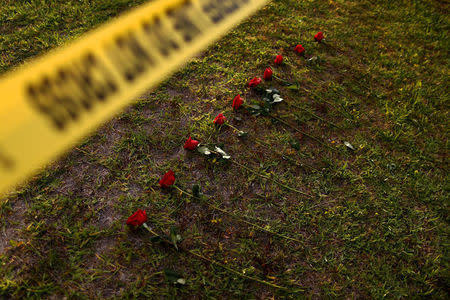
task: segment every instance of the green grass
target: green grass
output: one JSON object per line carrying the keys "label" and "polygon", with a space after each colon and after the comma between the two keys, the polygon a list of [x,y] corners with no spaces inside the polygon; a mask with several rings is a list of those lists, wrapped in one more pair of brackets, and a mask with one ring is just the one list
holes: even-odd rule
{"label": "green grass", "polygon": [[[448,152],[449,8],[446,2],[420,0],[408,1],[328,0],[306,1],[274,0],[154,90],[142,96],[139,101],[15,192],[0,200],[0,298],[143,298],[247,299],[262,298],[447,298],[449,287],[449,207]],[[97,1],[24,1],[0,0],[0,73],[10,70],[27,60],[75,38],[126,10],[146,1],[117,0]],[[300,84],[300,91],[290,90],[276,81],[271,84],[280,90],[285,100],[272,111],[291,125],[320,140],[322,144],[269,117],[254,117],[242,110],[233,113],[230,100],[239,92],[247,103],[258,102],[259,96],[244,86],[249,79],[262,73],[280,52],[289,64],[272,68],[280,77]],[[147,209],[150,227],[160,234],[168,234],[171,227],[176,225],[182,237],[178,251],[168,244],[151,242],[149,233],[144,230],[131,231],[124,222],[137,208]],[[221,144],[237,163],[211,160],[181,148],[189,135],[203,142]],[[197,183],[210,199],[196,200],[173,190],[161,190],[156,182],[169,168],[175,171],[178,186],[188,191]],[[239,139],[231,128],[214,129],[212,119],[222,111],[234,126],[249,133],[248,139]],[[243,277],[189,253],[198,253],[235,271],[288,289],[275,288]],[[163,275],[163,269],[174,269],[188,281],[184,286],[171,284]],[[292,49],[298,42],[304,45],[307,57],[320,57],[315,64],[295,55]],[[258,175],[267,176],[314,197],[302,196]],[[311,38],[319,30],[326,32],[327,45],[315,44]],[[357,150],[351,151],[343,145],[349,141]],[[257,171],[258,176],[238,164]],[[305,109],[319,116],[321,120],[307,113]]]}

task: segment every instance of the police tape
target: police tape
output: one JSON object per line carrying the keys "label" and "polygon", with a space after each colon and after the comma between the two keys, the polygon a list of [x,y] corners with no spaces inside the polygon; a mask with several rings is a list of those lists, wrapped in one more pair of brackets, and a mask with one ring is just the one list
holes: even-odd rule
{"label": "police tape", "polygon": [[97,127],[112,117],[141,94],[160,82],[198,52],[220,37],[267,2],[267,0],[158,0],[145,5],[121,17],[86,35],[79,40],[64,48],[55,50],[15,71],[6,74],[0,81],[1,100],[0,105],[0,193],[5,192],[56,158]]}

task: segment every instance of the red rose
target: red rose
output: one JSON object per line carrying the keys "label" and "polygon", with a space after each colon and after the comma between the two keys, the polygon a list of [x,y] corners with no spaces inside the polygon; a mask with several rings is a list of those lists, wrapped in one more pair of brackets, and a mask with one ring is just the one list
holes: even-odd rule
{"label": "red rose", "polygon": [[195,150],[197,147],[199,143],[197,140],[193,140],[190,136],[187,141],[186,141],[184,145],[184,149],[193,150]]}
{"label": "red rose", "polygon": [[169,186],[174,184],[175,180],[174,172],[171,170],[169,170],[166,174],[165,173],[163,177],[159,182],[160,186],[163,188],[168,188]]}
{"label": "red rose", "polygon": [[283,60],[283,56],[281,55],[277,55],[274,61],[274,62],[276,65],[280,65],[281,64]]}
{"label": "red rose", "polygon": [[318,32],[314,37],[315,40],[320,43],[324,37],[323,34],[323,32]]}
{"label": "red rose", "polygon": [[147,221],[147,215],[145,210],[138,209],[138,210],[129,217],[126,222],[127,225],[136,226],[140,226]]}
{"label": "red rose", "polygon": [[296,53],[300,54],[304,54],[305,50],[303,46],[300,44],[296,46],[294,50],[295,50]]}
{"label": "red rose", "polygon": [[272,78],[273,72],[271,68],[266,68],[265,72],[264,73],[264,80],[271,80]]}
{"label": "red rose", "polygon": [[248,86],[253,88],[254,87],[258,86],[262,81],[261,78],[257,77],[254,77],[248,84]]}
{"label": "red rose", "polygon": [[222,113],[219,113],[216,117],[213,122],[215,124],[221,125],[225,122],[226,118],[224,117]]}
{"label": "red rose", "polygon": [[242,99],[240,95],[237,95],[233,100],[232,107],[235,109],[237,109],[243,104],[244,100]]}

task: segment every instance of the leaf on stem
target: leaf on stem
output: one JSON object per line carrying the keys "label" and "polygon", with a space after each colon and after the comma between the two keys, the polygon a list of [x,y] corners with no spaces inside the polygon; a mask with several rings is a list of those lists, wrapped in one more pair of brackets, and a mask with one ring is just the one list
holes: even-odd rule
{"label": "leaf on stem", "polygon": [[220,148],[219,147],[215,146],[215,151],[221,155],[223,159],[229,159],[232,157],[228,155],[225,151]]}
{"label": "leaf on stem", "polygon": [[200,186],[198,184],[194,184],[192,188],[192,193],[194,197],[199,198],[200,196]]}
{"label": "leaf on stem", "polygon": [[248,110],[252,115],[256,116],[260,115],[261,111],[261,107],[259,105],[255,104],[252,104],[248,106]]}
{"label": "leaf on stem", "polygon": [[296,150],[300,150],[300,145],[299,141],[298,141],[294,139],[293,139],[289,142],[291,146],[291,147],[295,149]]}
{"label": "leaf on stem", "polygon": [[150,238],[150,241],[153,243],[159,243],[163,241],[161,237],[159,236],[154,236]]}
{"label": "leaf on stem", "polygon": [[347,141],[344,141],[344,145],[348,148],[353,151],[355,151],[355,149],[353,145]]}
{"label": "leaf on stem", "polygon": [[243,131],[239,131],[238,133],[238,137],[244,138],[248,136],[248,133]]}
{"label": "leaf on stem", "polygon": [[269,88],[271,89],[266,89],[267,94],[280,94],[280,91],[278,89],[274,88]]}
{"label": "leaf on stem", "polygon": [[178,228],[174,226],[173,225],[170,229],[170,239],[177,250],[178,250],[177,242],[178,243],[182,239],[180,234],[178,232]]}
{"label": "leaf on stem", "polygon": [[202,154],[206,155],[210,155],[211,153],[210,149],[207,149],[209,148],[205,146],[201,146],[197,148],[197,151],[201,153]]}
{"label": "leaf on stem", "polygon": [[179,284],[183,285],[186,284],[186,280],[184,279],[182,275],[181,275],[177,272],[173,270],[168,269],[164,269],[164,274],[167,280],[172,283],[175,284]]}
{"label": "leaf on stem", "polygon": [[294,90],[294,91],[298,91],[299,89],[298,85],[296,84],[292,84],[288,86],[287,85],[287,89]]}
{"label": "leaf on stem", "polygon": [[274,94],[272,98],[273,98],[273,101],[271,102],[275,103],[282,102],[283,100],[279,94]]}

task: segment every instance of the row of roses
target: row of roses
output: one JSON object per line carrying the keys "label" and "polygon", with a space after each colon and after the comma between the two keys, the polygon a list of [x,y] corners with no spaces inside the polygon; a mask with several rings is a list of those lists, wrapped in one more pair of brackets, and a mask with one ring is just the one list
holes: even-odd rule
{"label": "row of roses", "polygon": [[[260,77],[255,77],[249,81],[248,86],[252,88],[258,86],[262,81]],[[273,71],[269,66],[264,72],[263,76],[264,80],[271,80],[273,75]],[[304,47],[300,44],[299,44],[294,47],[294,51],[298,54],[304,56],[306,51]],[[324,36],[322,32],[318,32],[314,37],[315,41],[319,43],[323,42],[324,38]],[[275,57],[274,62],[275,65],[281,65],[283,62],[283,56],[279,54]]]}
{"label": "row of roses", "polygon": [[[148,218],[145,210],[139,209],[127,219],[126,224],[135,227],[143,225],[147,222]],[[160,188],[168,188],[175,183],[175,176],[174,171],[170,170],[162,176],[159,182]],[[195,150],[198,146],[200,142],[189,137],[186,141],[183,147],[187,150]],[[232,102],[232,108],[236,110],[243,106],[244,101],[239,93],[234,98]],[[217,125],[225,124],[226,118],[221,112],[214,118],[213,123]],[[273,70],[269,67],[265,69],[263,76],[264,80],[268,81],[272,79],[273,75]],[[251,88],[258,86],[262,81],[260,77],[255,77],[248,82],[248,86]],[[294,51],[298,54],[304,56],[306,50],[300,43],[294,47]],[[319,43],[323,42],[324,38],[323,32],[319,32],[314,36],[314,40]],[[283,61],[283,55],[277,55],[274,60],[274,65],[281,65]]]}

